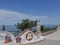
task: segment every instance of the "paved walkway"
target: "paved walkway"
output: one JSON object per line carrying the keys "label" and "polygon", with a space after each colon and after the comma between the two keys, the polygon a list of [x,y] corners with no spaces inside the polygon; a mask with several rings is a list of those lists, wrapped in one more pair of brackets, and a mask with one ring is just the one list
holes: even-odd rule
{"label": "paved walkway", "polygon": [[60,40],[60,30],[57,31],[46,36],[45,37],[45,38],[55,40]]}
{"label": "paved walkway", "polygon": [[45,36],[46,39],[43,41],[37,43],[31,44],[26,44],[29,45],[60,45],[60,30],[59,30],[55,32]]}
{"label": "paved walkway", "polygon": [[44,41],[33,44],[26,44],[29,45],[60,45],[60,41],[56,40],[46,39]]}

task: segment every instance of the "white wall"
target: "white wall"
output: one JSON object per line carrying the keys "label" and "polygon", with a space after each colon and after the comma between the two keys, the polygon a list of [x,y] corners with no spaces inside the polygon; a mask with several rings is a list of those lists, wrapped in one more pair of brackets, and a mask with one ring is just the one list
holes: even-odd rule
{"label": "white wall", "polygon": [[33,39],[30,41],[29,41],[26,39],[26,35],[28,32],[32,32],[30,31],[28,31],[24,33],[20,38],[22,38],[21,41],[22,43],[34,41],[35,40],[37,40],[37,36],[33,33]]}

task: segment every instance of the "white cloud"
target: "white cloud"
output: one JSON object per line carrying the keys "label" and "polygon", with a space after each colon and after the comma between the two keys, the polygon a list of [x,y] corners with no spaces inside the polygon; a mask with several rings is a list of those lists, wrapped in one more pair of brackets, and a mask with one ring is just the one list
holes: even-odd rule
{"label": "white cloud", "polygon": [[0,9],[0,22],[2,20],[6,21],[7,20],[16,20],[21,19],[19,20],[23,19],[27,19],[26,18],[35,20],[36,19],[44,19],[48,17],[44,16],[32,16],[25,14],[18,12],[13,11],[3,10]]}
{"label": "white cloud", "polygon": [[17,23],[17,22],[21,22],[22,19],[26,19],[27,18],[32,20],[36,20],[36,19],[40,20],[40,24],[60,24],[60,19],[59,21],[60,18],[58,17],[54,17],[42,16],[37,16],[36,14],[36,16],[28,14],[24,14],[19,12],[14,11],[4,10],[0,9],[0,25],[4,24],[5,25],[13,25]]}
{"label": "white cloud", "polygon": [[18,12],[5,10],[0,10],[0,16],[1,14],[3,18],[3,16],[6,17],[4,16],[8,17],[9,16],[10,17],[15,16],[21,19],[28,18],[32,19],[31,18],[31,17],[35,19],[39,19],[37,18],[42,19],[47,18],[47,16],[32,16],[25,14]]}

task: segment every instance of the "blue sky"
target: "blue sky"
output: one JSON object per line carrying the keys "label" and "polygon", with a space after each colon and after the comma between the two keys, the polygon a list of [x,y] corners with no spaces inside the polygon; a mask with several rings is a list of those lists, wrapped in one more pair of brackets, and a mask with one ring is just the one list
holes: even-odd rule
{"label": "blue sky", "polygon": [[17,23],[17,22],[21,22],[22,19],[24,19],[28,18],[32,20],[38,19],[39,21],[40,19],[40,24],[60,24],[60,0],[0,0],[0,25],[13,25]]}

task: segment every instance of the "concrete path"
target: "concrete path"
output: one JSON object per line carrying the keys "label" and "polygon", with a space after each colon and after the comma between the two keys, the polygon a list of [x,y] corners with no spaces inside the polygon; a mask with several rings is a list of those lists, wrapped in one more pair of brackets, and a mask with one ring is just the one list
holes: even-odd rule
{"label": "concrete path", "polygon": [[60,30],[57,31],[46,36],[45,37],[45,38],[55,40],[60,40]]}
{"label": "concrete path", "polygon": [[37,43],[31,44],[26,44],[29,45],[60,45],[60,30],[59,30],[55,32],[45,36],[45,40]]}
{"label": "concrete path", "polygon": [[32,44],[26,44],[29,45],[60,45],[60,41],[56,40],[50,40],[52,39],[48,40],[50,39],[45,39],[44,41]]}

